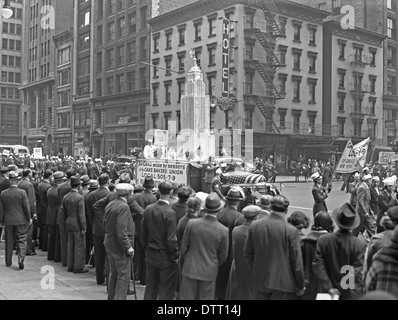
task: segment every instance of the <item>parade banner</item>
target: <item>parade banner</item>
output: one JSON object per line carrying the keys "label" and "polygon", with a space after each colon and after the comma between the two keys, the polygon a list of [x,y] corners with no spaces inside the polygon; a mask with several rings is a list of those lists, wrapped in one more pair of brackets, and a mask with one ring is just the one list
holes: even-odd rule
{"label": "parade banner", "polygon": [[389,163],[393,163],[397,161],[398,161],[398,154],[397,154],[394,152],[380,152],[379,155],[379,164],[385,165]]}
{"label": "parade banner", "polygon": [[365,166],[368,149],[369,148],[370,138],[369,138],[353,146],[351,140],[349,140],[345,148],[338,164],[335,170],[336,173],[352,173],[357,171],[361,171],[364,166]]}
{"label": "parade banner", "polygon": [[168,147],[168,135],[169,131],[167,130],[155,130],[154,137],[154,145],[157,147]]}
{"label": "parade banner", "polygon": [[152,176],[156,184],[157,185],[164,180],[168,180],[175,183],[179,184],[188,185],[188,173],[189,163],[187,162],[166,161],[164,160],[161,161],[153,160],[148,161],[144,160],[138,160],[136,168],[136,172],[137,182],[144,183],[145,177]]}
{"label": "parade banner", "polygon": [[2,155],[4,156],[8,156],[6,157],[10,156],[10,151],[5,149],[4,149]]}
{"label": "parade banner", "polygon": [[41,159],[43,158],[42,153],[42,148],[34,148],[33,157],[36,159]]}

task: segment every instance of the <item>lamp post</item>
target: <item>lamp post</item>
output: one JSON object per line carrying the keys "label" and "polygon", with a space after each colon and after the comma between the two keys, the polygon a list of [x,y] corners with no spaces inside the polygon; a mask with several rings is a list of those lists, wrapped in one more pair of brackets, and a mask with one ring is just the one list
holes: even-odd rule
{"label": "lamp post", "polygon": [[3,18],[7,19],[11,18],[13,14],[13,10],[11,8],[10,4],[10,0],[4,0],[4,3],[1,9],[1,14]]}

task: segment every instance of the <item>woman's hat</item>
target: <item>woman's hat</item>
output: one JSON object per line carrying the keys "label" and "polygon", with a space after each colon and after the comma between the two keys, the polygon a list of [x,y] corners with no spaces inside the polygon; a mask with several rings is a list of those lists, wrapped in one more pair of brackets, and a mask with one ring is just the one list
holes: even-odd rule
{"label": "woman's hat", "polygon": [[214,213],[220,211],[225,205],[225,203],[221,200],[217,194],[218,193],[211,193],[206,199],[204,209],[205,207],[206,211],[210,213]]}
{"label": "woman's hat", "polygon": [[359,216],[355,211],[355,210],[349,203],[345,203],[341,208],[337,209],[334,210],[332,214],[333,218],[338,226],[344,229],[350,229],[348,230],[356,229],[360,224],[361,220]]}
{"label": "woman's hat", "polygon": [[311,177],[312,180],[315,181],[319,180],[321,177],[320,173],[319,172],[315,172]]}

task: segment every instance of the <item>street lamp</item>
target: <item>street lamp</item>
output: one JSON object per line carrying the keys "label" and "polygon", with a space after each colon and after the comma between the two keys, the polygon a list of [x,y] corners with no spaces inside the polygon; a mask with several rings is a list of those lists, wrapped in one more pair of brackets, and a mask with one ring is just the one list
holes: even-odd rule
{"label": "street lamp", "polygon": [[13,14],[13,10],[11,8],[10,4],[10,0],[4,0],[4,4],[2,8],[1,9],[1,14],[3,18],[7,19],[11,18]]}

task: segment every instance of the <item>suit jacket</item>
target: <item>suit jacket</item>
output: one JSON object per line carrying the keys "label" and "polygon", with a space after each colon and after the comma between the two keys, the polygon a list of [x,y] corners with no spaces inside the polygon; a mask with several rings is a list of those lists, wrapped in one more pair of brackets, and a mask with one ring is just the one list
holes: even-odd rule
{"label": "suit jacket", "polygon": [[92,165],[94,166],[90,166],[87,171],[88,173],[88,177],[89,175],[90,179],[94,180],[98,179],[98,178],[100,175],[100,171],[97,165]]}
{"label": "suit jacket", "polygon": [[[58,197],[59,203],[62,204],[64,198],[72,189],[70,184],[70,180],[68,180],[63,183],[61,183],[58,187]],[[62,220],[60,220],[60,216],[58,213],[58,219],[57,224],[61,224],[65,222]],[[60,204],[60,209],[61,209],[61,205]]]}
{"label": "suit jacket", "polygon": [[144,192],[134,195],[135,199],[141,208],[146,209],[148,206],[157,202],[156,196],[149,191],[145,190]]}
{"label": "suit jacket", "polygon": [[351,194],[350,201],[349,203],[355,208],[356,208],[357,202],[357,190],[359,186],[362,183],[354,181],[350,183],[349,184],[348,190]]}
{"label": "suit jacket", "polygon": [[104,244],[107,250],[120,256],[125,255],[130,248],[134,248],[134,224],[128,204],[122,199],[118,198],[118,199],[111,201],[106,207],[103,221],[103,225],[105,233],[105,239]]}
{"label": "suit jacket", "polygon": [[36,194],[32,183],[27,178],[23,178],[18,184],[18,188],[25,190],[26,194],[27,194],[29,203],[30,209],[32,215],[36,214]]}
{"label": "suit jacket", "polygon": [[250,266],[257,290],[265,289],[279,291],[287,293],[296,293],[296,289],[304,289],[304,274],[300,239],[299,234],[296,228],[286,222],[284,214],[271,212],[271,215],[260,220],[253,222],[249,230],[249,234],[244,249],[244,255]]}
{"label": "suit jacket", "polygon": [[146,257],[150,258],[151,253],[155,251],[163,255],[164,260],[171,261],[177,260],[178,256],[178,251],[176,231],[177,224],[176,221],[176,214],[165,201],[157,201],[156,203],[149,206],[145,209],[140,238],[142,245],[146,251]]}
{"label": "suit jacket", "polygon": [[8,189],[1,192],[0,199],[0,223],[9,226],[27,225],[31,219],[31,215],[29,203],[27,195],[25,191],[20,189],[16,186],[12,186]]}
{"label": "suit jacket", "polygon": [[60,210],[59,214],[61,223],[65,224],[67,231],[78,231],[87,230],[86,218],[85,213],[85,208],[84,197],[78,193],[79,192],[75,190],[70,191],[63,199]]}
{"label": "suit jacket", "polygon": [[0,176],[0,193],[5,190],[9,188],[10,187],[10,183],[8,179],[6,177],[2,176],[1,178]]}
{"label": "suit jacket", "polygon": [[214,216],[207,215],[199,219],[193,219],[189,221],[185,229],[181,247],[182,275],[194,279],[202,281],[216,281],[219,268],[225,261],[227,257],[229,244],[228,228],[219,223]]}
{"label": "suit jacket", "polygon": [[48,207],[47,211],[46,224],[49,225],[54,225],[58,224],[58,213],[60,208],[61,202],[59,199],[58,192],[58,186],[54,184],[47,192],[47,197]]}
{"label": "suit jacket", "polygon": [[397,206],[398,204],[396,199],[393,199],[391,194],[390,194],[385,190],[383,190],[378,197],[379,213],[378,211],[377,220],[377,224],[379,224],[380,220],[390,207]]}
{"label": "suit jacket", "polygon": [[[363,285],[362,278],[362,271],[364,263],[364,256],[366,248],[366,244],[354,236],[351,232],[343,230],[338,230],[337,232],[320,237],[318,241],[313,264],[314,272],[317,278],[319,285],[319,293],[327,293],[330,289],[335,288],[340,291],[342,299],[356,298],[356,296],[362,294]],[[341,272],[343,266],[352,266],[355,271],[355,290],[343,290],[341,286],[341,280],[346,274]]]}
{"label": "suit jacket", "polygon": [[379,189],[375,190],[377,189],[372,185],[373,186],[370,186],[370,207],[376,216],[377,214],[378,216],[379,208],[378,201],[378,197],[380,193]]}
{"label": "suit jacket", "polygon": [[171,205],[171,207],[175,212],[176,213],[177,225],[181,218],[185,216],[187,212],[187,203],[182,203],[179,201]]}
{"label": "suit jacket", "polygon": [[356,210],[360,217],[364,217],[365,215],[370,214],[370,209],[371,211],[370,204],[371,197],[370,194],[370,190],[368,186],[363,182],[358,186],[357,191],[357,203]]}
{"label": "suit jacket", "polygon": [[39,184],[38,188],[38,192],[39,214],[39,218],[42,224],[46,225],[46,222],[48,207],[47,193],[51,186],[50,182],[48,180],[44,180]]}
{"label": "suit jacket", "polygon": [[110,193],[109,189],[101,187],[97,190],[89,194],[88,193],[86,204],[87,211],[87,215],[89,219],[92,226],[92,231],[94,235],[97,235],[104,236],[103,227],[103,210],[99,211],[97,211],[98,214],[95,213],[93,209],[94,204],[99,200],[100,200],[106,197]]}

